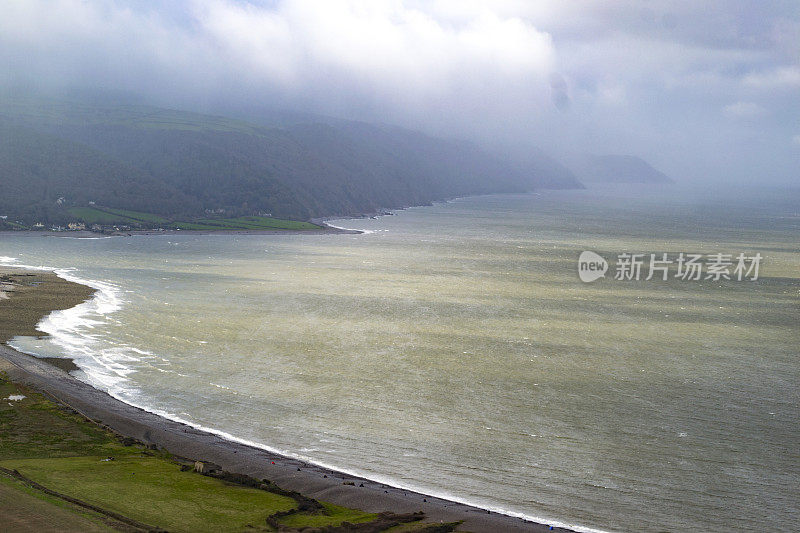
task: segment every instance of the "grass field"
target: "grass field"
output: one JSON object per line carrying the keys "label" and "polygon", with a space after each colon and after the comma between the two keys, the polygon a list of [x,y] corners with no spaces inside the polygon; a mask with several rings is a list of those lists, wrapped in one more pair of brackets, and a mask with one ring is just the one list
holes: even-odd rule
{"label": "grass field", "polygon": [[0,476],[0,530],[18,533],[37,533],[50,531],[83,533],[108,532],[115,530],[103,523],[100,518],[88,512],[81,512],[62,500],[44,495],[14,480]]}
{"label": "grass field", "polygon": [[223,230],[308,230],[321,229],[321,226],[307,222],[279,219],[270,217],[250,216],[242,217],[222,219],[203,219],[191,222],[180,222],[174,223],[171,227],[188,230],[206,230],[210,231]]}
{"label": "grass field", "polygon": [[30,229],[26,226],[16,222],[5,220],[0,220],[0,229],[23,230]]}
{"label": "grass field", "polygon": [[68,209],[68,212],[77,219],[87,224],[99,224],[103,225],[110,224],[141,224],[140,220],[119,213],[115,213],[108,210],[103,210],[92,207],[74,207]]}
{"label": "grass field", "polygon": [[120,209],[108,208],[103,207],[101,211],[116,216],[120,216],[130,220],[152,224],[163,224],[169,222],[166,218],[153,214]]}
{"label": "grass field", "polygon": [[75,207],[67,209],[69,213],[77,219],[89,225],[94,224],[106,225],[121,224],[139,227],[160,227],[171,229],[211,231],[262,230],[310,230],[318,229],[322,227],[308,222],[281,219],[259,216],[249,216],[219,219],[204,219],[172,222],[161,216],[153,214],[120,209],[101,207]]}
{"label": "grass field", "polygon": [[0,466],[15,469],[27,477],[55,491],[66,494],[102,508],[172,531],[240,531],[248,525],[264,525],[267,517],[275,512],[290,510],[296,506],[295,499],[261,490],[230,486],[217,479],[199,475],[190,471],[182,472],[177,464],[158,457],[142,455],[140,450],[126,450],[109,461],[104,456],[0,461]]}
{"label": "grass field", "polygon": [[[0,467],[17,471],[27,478],[53,491],[136,521],[177,532],[273,531],[267,524],[267,518],[274,513],[298,508],[298,500],[280,493],[237,485],[187,470],[167,453],[154,451],[138,444],[126,445],[113,434],[38,394],[10,382],[0,372]],[[0,472],[0,530],[29,531],[106,531],[109,526],[108,519],[47,494],[36,490]],[[353,524],[377,520],[378,515],[324,503],[321,511],[298,511],[279,518],[279,522],[288,532],[310,527],[338,526],[345,522]],[[398,527],[397,531],[421,531],[430,524],[415,522]]]}

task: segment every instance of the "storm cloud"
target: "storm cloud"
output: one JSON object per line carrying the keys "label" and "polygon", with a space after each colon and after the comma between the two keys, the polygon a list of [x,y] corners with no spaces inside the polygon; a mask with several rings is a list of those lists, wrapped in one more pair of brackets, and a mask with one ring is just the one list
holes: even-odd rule
{"label": "storm cloud", "polygon": [[347,118],[403,125],[439,135],[470,138],[495,148],[520,150],[536,145],[567,159],[577,153],[627,153],[642,156],[679,181],[796,182],[800,156],[800,5],[796,1],[591,1],[363,0],[185,1],[163,2],[139,0],[6,0],[0,19],[0,88],[4,91],[70,92],[80,88],[129,94],[155,104],[212,112],[260,106],[303,110]]}

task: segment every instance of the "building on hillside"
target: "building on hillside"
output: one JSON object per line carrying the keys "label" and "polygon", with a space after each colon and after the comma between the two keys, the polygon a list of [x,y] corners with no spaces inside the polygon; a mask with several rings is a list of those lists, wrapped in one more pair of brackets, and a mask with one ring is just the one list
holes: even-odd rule
{"label": "building on hillside", "polygon": [[85,224],[80,222],[72,222],[68,224],[68,230],[73,231],[78,231],[85,230]]}

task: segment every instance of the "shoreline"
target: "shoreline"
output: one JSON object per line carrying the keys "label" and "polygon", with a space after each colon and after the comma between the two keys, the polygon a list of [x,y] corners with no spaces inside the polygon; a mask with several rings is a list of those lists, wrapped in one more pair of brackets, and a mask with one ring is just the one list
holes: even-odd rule
{"label": "shoreline", "polygon": [[[0,236],[13,235],[33,235],[72,238],[102,238],[122,236],[149,235],[173,235],[180,234],[203,235],[212,235],[216,234],[227,235],[249,234],[254,235],[297,235],[310,234],[314,235],[331,234],[360,234],[369,233],[361,230],[333,226],[327,223],[332,220],[347,220],[376,219],[380,217],[396,215],[396,212],[418,207],[427,207],[436,205],[447,204],[459,199],[508,194],[538,194],[539,190],[532,189],[528,191],[469,194],[432,200],[426,203],[406,205],[390,208],[380,207],[376,211],[350,215],[332,215],[312,218],[308,221],[322,227],[318,229],[308,229],[304,230],[292,229],[268,229],[258,230],[236,229],[208,230],[152,229],[141,229],[108,233],[101,233],[88,230],[71,231],[67,230],[59,232],[55,231],[34,229],[16,230],[0,230]],[[583,190],[579,189],[567,188],[569,189],[545,189],[548,190]]]}
{"label": "shoreline", "polygon": [[[377,512],[389,510],[402,513],[424,511],[429,520],[447,522],[464,521],[458,530],[473,531],[573,531],[503,514],[410,490],[395,487],[303,461],[238,441],[234,437],[196,428],[128,404],[78,379],[67,372],[75,362],[65,357],[62,364],[22,353],[5,344],[0,344],[0,371],[6,371],[12,380],[47,393],[85,416],[108,426],[118,433],[164,449],[179,456],[218,464],[225,470],[271,480],[283,488],[339,505]],[[7,266],[20,274],[27,272],[24,267]],[[83,287],[79,283],[65,281]]]}
{"label": "shoreline", "polygon": [[0,231],[0,236],[34,236],[81,239],[98,239],[116,237],[147,235],[151,236],[166,235],[252,235],[311,235],[362,234],[363,232],[359,230],[339,228],[325,224],[323,228],[317,229],[289,229],[283,230],[279,229],[249,230],[184,230],[172,229],[160,231],[154,230],[135,230],[115,232],[106,234],[85,230],[60,232],[44,230],[6,230]]}

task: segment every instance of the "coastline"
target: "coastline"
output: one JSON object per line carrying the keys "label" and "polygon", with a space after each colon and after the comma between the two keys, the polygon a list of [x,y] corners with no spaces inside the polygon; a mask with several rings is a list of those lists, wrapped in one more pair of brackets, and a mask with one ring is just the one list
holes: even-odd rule
{"label": "coastline", "polygon": [[[386,207],[377,208],[376,211],[350,215],[332,215],[312,218],[309,222],[322,227],[318,229],[269,229],[257,230],[237,229],[223,230],[151,229],[142,229],[104,233],[100,233],[88,230],[68,231],[59,232],[46,230],[0,230],[0,237],[10,235],[44,236],[68,238],[91,238],[95,239],[112,237],[144,235],[177,235],[181,234],[200,235],[298,235],[309,234],[313,235],[334,234],[361,234],[369,233],[361,230],[339,227],[327,223],[332,220],[347,220],[376,219],[380,217],[395,215],[397,211],[403,211],[410,208],[447,204],[460,199],[503,194],[531,194],[539,192],[533,189],[528,191],[485,193],[463,195],[432,200],[426,203],[405,205],[390,208]],[[551,189],[554,190],[574,190],[570,189]]]}
{"label": "coastline", "polygon": [[[134,438],[146,444],[156,446],[181,457],[219,464],[225,471],[246,474],[259,479],[268,479],[285,489],[297,491],[307,496],[344,506],[358,508],[370,512],[391,511],[400,513],[424,511],[428,520],[435,522],[463,521],[457,530],[478,532],[511,531],[572,531],[564,528],[550,526],[413,491],[397,488],[281,455],[172,420],[120,401],[69,374],[69,360],[65,358],[66,366],[58,365],[20,352],[0,343],[0,371],[6,372],[12,380],[48,394],[92,420],[102,423],[121,435]],[[23,274],[23,268],[9,266],[9,270]],[[64,280],[68,283],[86,289],[84,285]]]}
{"label": "coastline", "polygon": [[162,235],[181,235],[185,234],[192,235],[305,235],[348,234],[360,234],[364,232],[358,230],[339,228],[325,224],[321,229],[306,229],[244,230],[184,230],[172,229],[160,231],[154,230],[135,230],[115,232],[106,234],[84,230],[78,231],[66,231],[60,232],[41,230],[6,230],[0,231],[0,236],[37,236],[63,238],[79,238],[96,239],[116,237],[147,235],[153,236]]}

